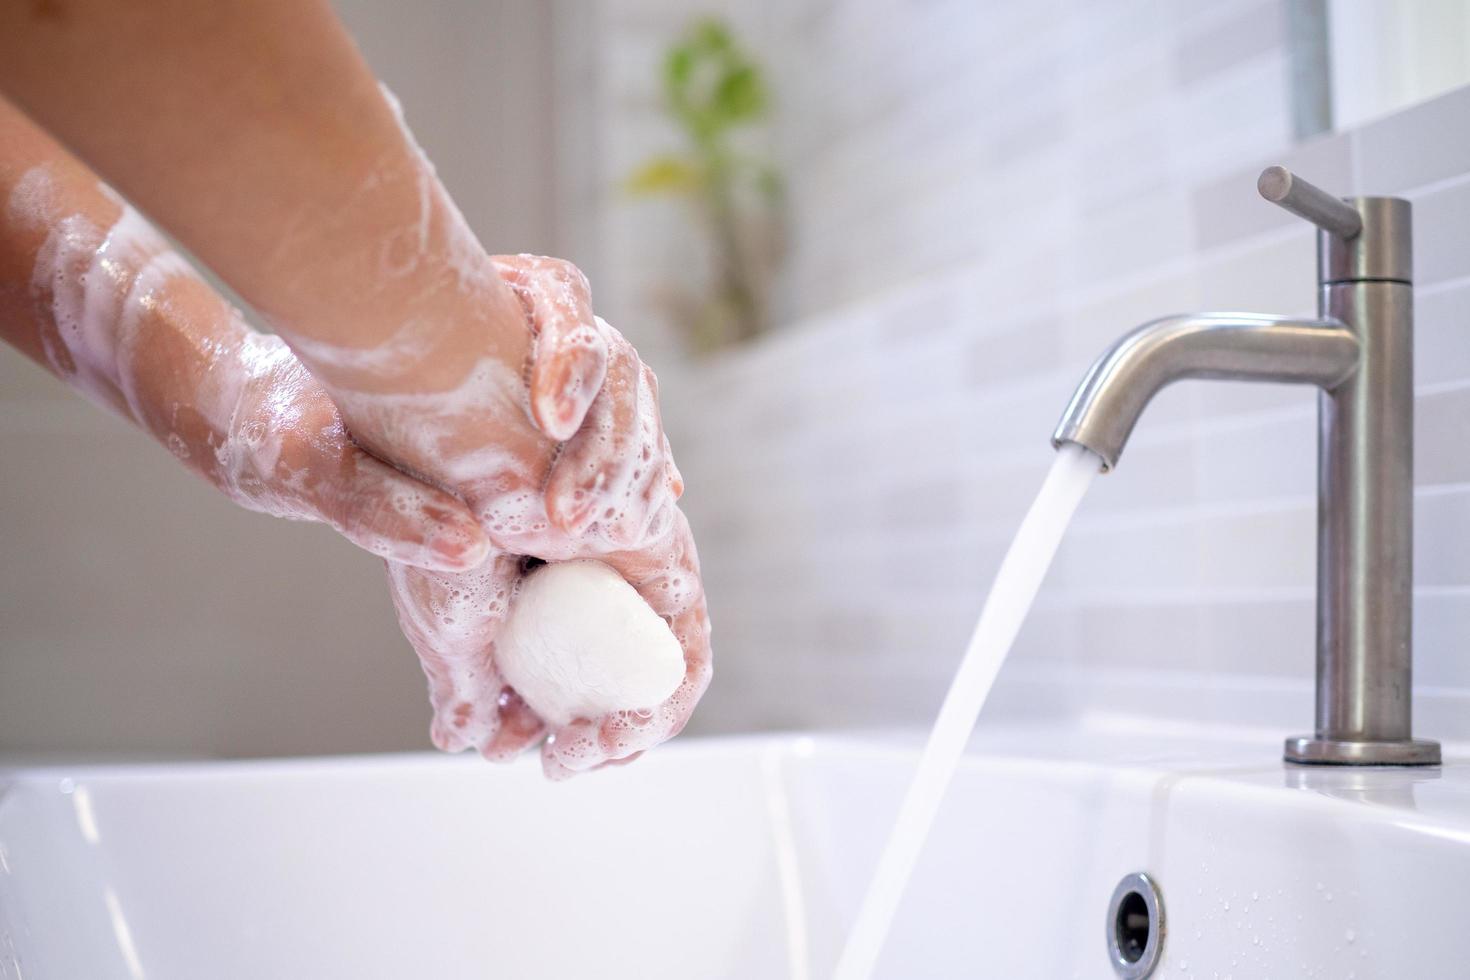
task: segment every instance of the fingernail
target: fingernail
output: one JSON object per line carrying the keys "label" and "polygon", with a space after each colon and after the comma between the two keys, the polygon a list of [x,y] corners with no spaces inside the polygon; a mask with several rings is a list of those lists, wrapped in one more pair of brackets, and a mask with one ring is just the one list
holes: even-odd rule
{"label": "fingernail", "polygon": [[426,505],[423,512],[433,523],[424,543],[431,553],[450,564],[450,570],[470,570],[477,567],[487,559],[491,546],[486,535],[476,522]]}
{"label": "fingernail", "polygon": [[460,536],[447,537],[437,536],[431,545],[435,553],[451,562],[459,569],[468,571],[478,567],[488,558],[491,545],[487,538],[478,532],[467,540]]}
{"label": "fingernail", "polygon": [[601,349],[593,347],[580,347],[557,352],[534,386],[537,397],[533,399],[533,410],[538,425],[547,436],[557,441],[567,441],[578,431],[592,402],[601,388],[606,370],[606,355]]}
{"label": "fingernail", "polygon": [[539,398],[536,407],[537,423],[547,437],[556,442],[565,442],[575,435],[580,419],[576,403],[569,399],[555,395]]}
{"label": "fingernail", "polygon": [[567,441],[575,435],[580,427],[591,401],[591,397],[579,390],[575,392],[560,390],[543,395],[536,400],[535,411],[538,425],[547,436],[557,442]]}

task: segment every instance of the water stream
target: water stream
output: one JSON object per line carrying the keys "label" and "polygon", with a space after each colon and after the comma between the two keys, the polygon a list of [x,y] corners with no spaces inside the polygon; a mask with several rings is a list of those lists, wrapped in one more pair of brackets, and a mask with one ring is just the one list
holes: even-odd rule
{"label": "water stream", "polygon": [[871,976],[904,891],[934,819],[999,670],[1025,618],[1074,513],[1100,466],[1098,458],[1078,446],[1063,446],[1003,560],[959,668],[944,701],[836,969],[836,980],[867,980]]}

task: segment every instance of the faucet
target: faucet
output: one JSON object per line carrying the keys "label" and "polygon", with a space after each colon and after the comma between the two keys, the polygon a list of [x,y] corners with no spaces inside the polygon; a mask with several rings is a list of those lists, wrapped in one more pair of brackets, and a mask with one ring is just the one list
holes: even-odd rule
{"label": "faucet", "polygon": [[1232,313],[1179,314],[1147,323],[1121,338],[1092,365],[1069,403],[1053,435],[1053,445],[1078,444],[1100,457],[1104,473],[1116,465],[1128,438],[1153,394],[1178,379],[1195,378],[1301,383],[1319,387],[1315,733],[1286,739],[1284,757],[1291,763],[1351,765],[1439,765],[1439,743],[1411,737],[1413,446],[1413,343],[1410,203],[1391,197],[1336,198],[1280,167],[1268,167],[1259,177],[1261,196],[1318,226],[1319,317],[1315,319]]}

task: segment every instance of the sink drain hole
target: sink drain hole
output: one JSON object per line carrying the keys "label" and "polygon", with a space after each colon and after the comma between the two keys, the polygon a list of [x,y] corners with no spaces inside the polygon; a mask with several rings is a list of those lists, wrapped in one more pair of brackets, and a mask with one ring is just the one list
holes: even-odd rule
{"label": "sink drain hole", "polygon": [[1110,961],[1116,973],[1125,980],[1142,980],[1151,974],[1160,959],[1164,937],[1163,906],[1157,889],[1147,874],[1135,873],[1124,877],[1116,887],[1108,907],[1107,930]]}

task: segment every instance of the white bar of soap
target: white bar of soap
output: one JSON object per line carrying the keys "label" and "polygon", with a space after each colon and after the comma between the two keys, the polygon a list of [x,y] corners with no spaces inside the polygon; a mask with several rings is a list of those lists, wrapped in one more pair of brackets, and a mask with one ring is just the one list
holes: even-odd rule
{"label": "white bar of soap", "polygon": [[579,560],[541,566],[524,577],[496,645],[496,662],[506,681],[543,720],[556,727],[578,718],[594,719],[613,711],[655,708],[676,691],[685,674],[683,651],[669,627],[616,571],[599,561]]}

